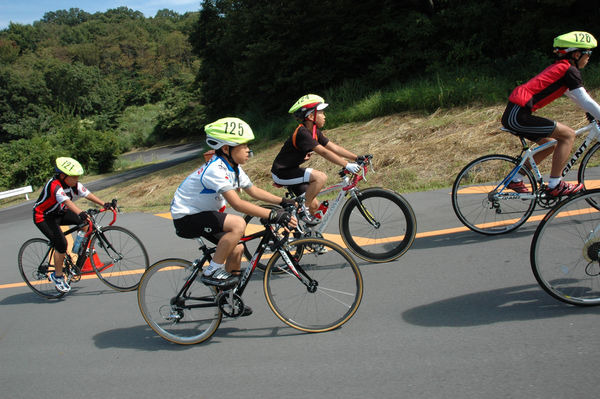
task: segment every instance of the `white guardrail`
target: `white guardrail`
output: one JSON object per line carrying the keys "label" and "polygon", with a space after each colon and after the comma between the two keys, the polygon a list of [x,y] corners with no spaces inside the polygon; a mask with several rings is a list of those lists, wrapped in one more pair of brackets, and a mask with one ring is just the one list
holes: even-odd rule
{"label": "white guardrail", "polygon": [[0,199],[2,199],[10,197],[24,194],[27,200],[29,200],[28,192],[29,193],[33,192],[32,191],[32,186],[25,186],[27,187],[23,187],[5,191],[1,192],[0,193]]}

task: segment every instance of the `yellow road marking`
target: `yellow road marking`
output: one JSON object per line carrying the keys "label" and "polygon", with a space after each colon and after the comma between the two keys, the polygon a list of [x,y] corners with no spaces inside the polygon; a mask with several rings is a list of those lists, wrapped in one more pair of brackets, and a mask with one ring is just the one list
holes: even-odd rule
{"label": "yellow road marking", "polygon": [[[416,238],[422,238],[435,236],[446,235],[469,231],[468,227],[458,227],[419,233],[416,234]],[[591,207],[578,210],[563,212],[556,216],[558,218],[598,212],[598,211]],[[501,222],[494,222],[476,225],[481,228],[499,226],[516,222],[518,218]],[[143,273],[144,269],[137,269],[128,271],[109,273],[108,275],[114,276],[124,275],[139,274]],[[337,234],[324,234],[324,238],[344,246],[341,236]],[[0,284],[0,289],[22,287],[26,286],[26,282],[18,283]],[[251,234],[262,229],[262,225],[251,224],[247,226],[246,233]],[[389,242],[401,240],[403,236],[390,237],[384,240],[378,240],[379,243]],[[545,215],[533,215],[528,219],[528,223],[542,220]],[[369,239],[363,238],[359,238],[355,241],[361,245],[368,245]],[[93,279],[98,277],[94,273],[87,275],[82,275],[81,279]],[[170,213],[154,215],[171,219]],[[47,282],[39,281],[32,284],[44,284]],[[263,257],[269,258],[272,254],[266,254]]]}
{"label": "yellow road marking", "polygon": [[[479,194],[483,192],[489,192],[497,187],[494,185],[483,185],[479,186],[474,186],[468,187],[458,190],[457,194]],[[586,189],[588,190],[600,187],[600,180],[586,180],[585,183]],[[578,183],[575,181],[568,181],[571,183]]]}

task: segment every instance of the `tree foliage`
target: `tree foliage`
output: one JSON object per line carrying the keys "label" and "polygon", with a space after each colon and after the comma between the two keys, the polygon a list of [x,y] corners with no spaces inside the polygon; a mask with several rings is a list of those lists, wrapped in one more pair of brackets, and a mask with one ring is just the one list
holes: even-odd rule
{"label": "tree foliage", "polygon": [[322,92],[350,80],[357,80],[374,89],[384,87],[392,82],[402,82],[456,68],[481,69],[495,73],[520,72],[525,68],[537,69],[545,55],[549,55],[553,36],[573,30],[587,30],[598,35],[597,24],[600,9],[598,1],[578,0],[541,0],[526,2],[518,0],[418,0],[412,1],[374,0],[300,0],[277,1],[259,0],[204,0],[196,27],[191,37],[195,52],[203,61],[197,78],[202,82],[203,101],[211,116],[249,109],[281,113],[299,96],[308,92]]}

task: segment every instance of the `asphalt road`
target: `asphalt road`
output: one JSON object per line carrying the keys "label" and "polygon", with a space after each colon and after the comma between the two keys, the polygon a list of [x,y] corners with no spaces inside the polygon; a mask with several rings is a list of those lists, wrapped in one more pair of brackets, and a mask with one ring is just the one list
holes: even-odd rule
{"label": "asphalt road", "polygon": [[[235,398],[541,398],[594,397],[597,390],[596,372],[600,363],[598,323],[599,308],[575,308],[556,301],[538,288],[529,266],[529,246],[536,224],[527,224],[516,232],[500,237],[487,237],[466,231],[445,234],[443,230],[461,226],[451,210],[449,189],[406,195],[417,215],[419,234],[412,248],[397,261],[385,264],[361,264],[365,286],[363,302],[354,317],[339,330],[321,334],[305,334],[285,326],[268,310],[259,277],[248,286],[243,298],[255,310],[252,316],[224,322],[209,342],[187,347],[172,344],[155,335],[145,323],[138,310],[135,293],[116,293],[93,278],[76,283],[72,294],[59,301],[43,301],[22,284],[16,263],[18,248],[28,238],[41,235],[28,218],[7,221],[0,212],[0,252],[4,255],[0,270],[0,398]],[[151,214],[120,214],[117,223],[134,231],[146,245],[152,262],[167,257],[194,259],[197,253],[194,241],[175,237],[171,221]]]}

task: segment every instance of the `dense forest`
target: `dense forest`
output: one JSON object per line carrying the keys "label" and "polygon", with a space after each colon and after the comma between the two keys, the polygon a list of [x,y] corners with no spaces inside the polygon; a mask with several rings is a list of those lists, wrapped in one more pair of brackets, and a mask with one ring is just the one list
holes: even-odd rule
{"label": "dense forest", "polygon": [[[332,105],[328,126],[350,120],[409,110],[429,112],[443,106],[505,101],[510,88],[526,79],[551,61],[551,44],[554,36],[573,30],[587,30],[598,37],[597,24],[600,2],[587,0],[505,0],[366,0],[359,2],[348,0],[203,0],[198,11],[181,15],[166,9],[147,19],[140,12],[124,7],[93,14],[77,9],[50,11],[31,25],[12,24],[0,34],[0,190],[27,184],[40,185],[48,176],[52,159],[60,155],[74,156],[91,172],[110,171],[118,154],[131,148],[181,138],[201,138],[203,125],[215,118],[234,114],[248,120],[262,139],[278,136],[290,121],[285,112],[298,96],[311,92],[324,95]],[[365,113],[357,114],[354,110],[373,97],[385,98]],[[600,79],[586,70],[586,85],[597,85]]]}

